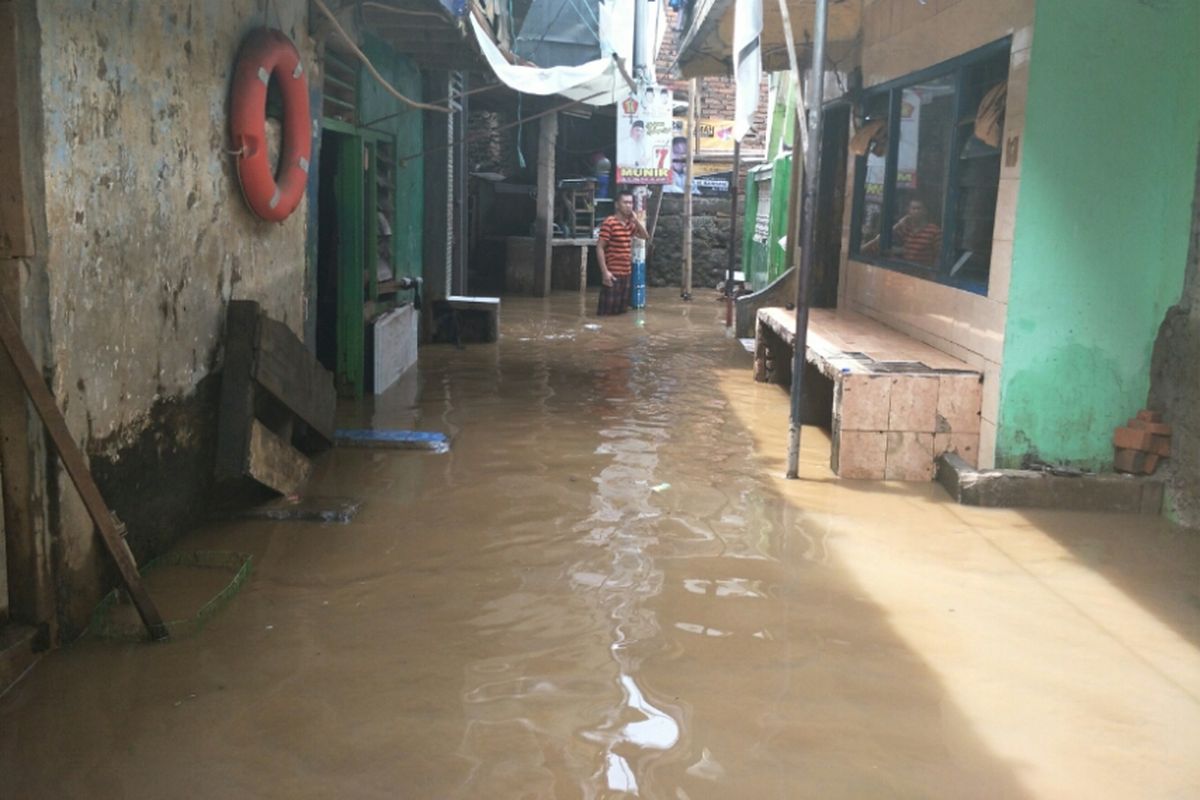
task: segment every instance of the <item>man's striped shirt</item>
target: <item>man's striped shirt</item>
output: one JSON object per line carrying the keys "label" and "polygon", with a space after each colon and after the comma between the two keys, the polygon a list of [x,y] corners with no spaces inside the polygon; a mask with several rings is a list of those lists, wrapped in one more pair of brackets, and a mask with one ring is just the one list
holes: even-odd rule
{"label": "man's striped shirt", "polygon": [[606,218],[600,228],[599,239],[605,243],[605,260],[608,271],[617,276],[630,275],[632,270],[632,241],[635,228],[632,220],[624,223],[617,214]]}

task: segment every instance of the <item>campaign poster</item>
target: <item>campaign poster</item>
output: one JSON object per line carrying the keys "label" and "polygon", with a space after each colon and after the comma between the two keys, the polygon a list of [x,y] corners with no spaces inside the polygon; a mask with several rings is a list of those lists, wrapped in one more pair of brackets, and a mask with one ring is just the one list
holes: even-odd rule
{"label": "campaign poster", "polygon": [[706,118],[697,120],[697,149],[700,154],[733,154],[735,142],[733,137],[734,121],[722,119],[710,119]]}
{"label": "campaign poster", "polygon": [[628,94],[619,105],[616,136],[617,151],[616,179],[618,184],[665,185],[671,182],[671,159],[673,95],[668,88],[648,83],[640,92]]}
{"label": "campaign poster", "polygon": [[[717,161],[694,161],[693,166],[692,194],[698,196],[721,196],[729,194],[732,177],[732,162],[723,158]],[[671,141],[671,167],[670,180],[663,188],[664,193],[673,194],[683,194],[686,183],[686,166],[689,143],[686,117],[676,117],[673,121],[673,133]],[[697,133],[702,138],[697,149],[700,154],[705,152],[705,136],[711,139],[718,126],[704,124],[715,122],[710,120],[697,122]],[[715,151],[720,153],[719,148],[711,148],[709,152]]]}

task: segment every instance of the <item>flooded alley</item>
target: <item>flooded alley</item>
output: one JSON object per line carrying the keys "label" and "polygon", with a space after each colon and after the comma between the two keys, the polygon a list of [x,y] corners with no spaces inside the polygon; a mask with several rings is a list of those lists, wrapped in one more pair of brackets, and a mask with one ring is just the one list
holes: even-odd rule
{"label": "flooded alley", "polygon": [[[342,424],[441,431],[452,441],[449,453],[336,449],[319,460],[310,493],[365,501],[350,524],[242,521],[212,524],[181,540],[175,549],[251,553],[254,571],[238,595],[197,634],[164,644],[125,644],[85,639],[47,655],[0,702],[0,794],[14,798],[991,798],[1185,798],[1200,795],[1200,540],[1156,517],[973,509],[952,504],[937,484],[840,481],[828,470],[829,436],[806,428],[800,481],[783,481],[789,399],[781,387],[753,382],[750,357],[722,326],[723,306],[662,289],[642,313],[596,320],[593,294],[504,299],[499,343],[424,348],[418,370],[380,397],[340,407]],[[163,606],[173,603],[168,585],[156,587]]]}

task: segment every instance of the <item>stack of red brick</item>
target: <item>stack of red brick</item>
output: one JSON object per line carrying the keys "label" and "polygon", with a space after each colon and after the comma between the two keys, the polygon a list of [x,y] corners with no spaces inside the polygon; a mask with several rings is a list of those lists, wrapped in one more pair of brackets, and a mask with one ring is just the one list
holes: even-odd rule
{"label": "stack of red brick", "polygon": [[1117,472],[1149,475],[1155,472],[1160,460],[1170,456],[1171,426],[1163,422],[1161,413],[1146,410],[1142,410],[1123,427],[1117,428],[1114,433],[1113,442],[1115,449],[1114,465]]}

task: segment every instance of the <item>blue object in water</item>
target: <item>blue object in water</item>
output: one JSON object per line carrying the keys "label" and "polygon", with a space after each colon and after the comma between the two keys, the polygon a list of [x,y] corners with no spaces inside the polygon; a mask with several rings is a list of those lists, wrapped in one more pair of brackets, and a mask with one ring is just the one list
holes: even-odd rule
{"label": "blue object in water", "polygon": [[398,449],[419,449],[440,453],[449,452],[449,440],[445,433],[426,431],[360,429],[342,429],[335,432],[336,445],[343,447],[385,448]]}
{"label": "blue object in water", "polygon": [[632,263],[632,281],[631,304],[632,308],[637,309],[644,308],[646,304],[646,265],[644,260],[639,260],[635,259]]}

